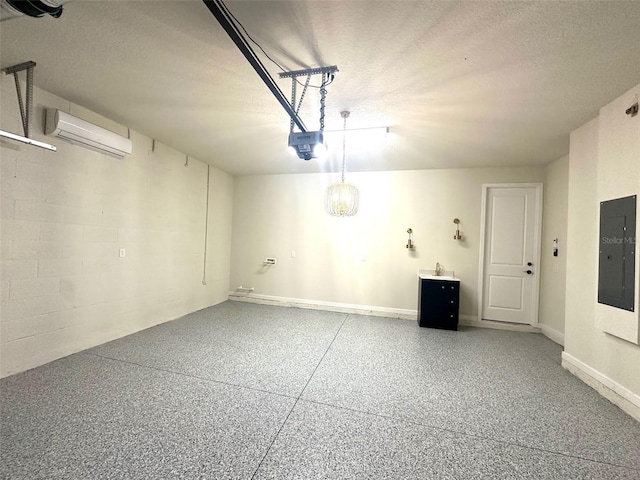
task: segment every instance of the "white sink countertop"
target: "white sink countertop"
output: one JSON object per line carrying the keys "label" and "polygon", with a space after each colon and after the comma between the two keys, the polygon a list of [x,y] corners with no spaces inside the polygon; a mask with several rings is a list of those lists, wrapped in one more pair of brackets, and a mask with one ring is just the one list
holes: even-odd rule
{"label": "white sink countertop", "polygon": [[418,275],[420,279],[438,280],[447,281],[455,281],[459,282],[460,280],[457,278],[455,278],[455,273],[451,270],[443,270],[440,275],[436,275],[435,270],[423,269],[418,269]]}

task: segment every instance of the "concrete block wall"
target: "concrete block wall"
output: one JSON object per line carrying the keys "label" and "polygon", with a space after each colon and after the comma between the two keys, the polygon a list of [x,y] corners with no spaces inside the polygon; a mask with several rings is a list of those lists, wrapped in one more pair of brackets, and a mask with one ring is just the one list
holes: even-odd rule
{"label": "concrete block wall", "polygon": [[[132,131],[133,154],[120,160],[43,135],[43,113],[45,108],[58,108],[125,135],[126,128],[72,103],[36,88],[32,137],[56,145],[59,151],[54,152],[4,139],[0,143],[0,291],[0,376],[6,376],[175,318],[225,300],[229,290],[229,282],[233,180],[231,176],[184,154]],[[22,134],[14,83],[9,76],[1,79],[0,129]],[[207,261],[205,266],[205,225],[208,221]],[[209,182],[209,201],[207,210],[207,178]],[[120,249],[125,249],[125,257],[120,257]]]}

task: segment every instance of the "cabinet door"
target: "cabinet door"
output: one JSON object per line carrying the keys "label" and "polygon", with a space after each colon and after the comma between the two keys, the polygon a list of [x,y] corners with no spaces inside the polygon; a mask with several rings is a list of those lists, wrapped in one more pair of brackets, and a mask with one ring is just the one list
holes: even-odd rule
{"label": "cabinet door", "polygon": [[419,325],[423,327],[439,328],[457,330],[459,302],[459,283],[455,282],[434,280],[422,279],[420,285],[419,318]]}

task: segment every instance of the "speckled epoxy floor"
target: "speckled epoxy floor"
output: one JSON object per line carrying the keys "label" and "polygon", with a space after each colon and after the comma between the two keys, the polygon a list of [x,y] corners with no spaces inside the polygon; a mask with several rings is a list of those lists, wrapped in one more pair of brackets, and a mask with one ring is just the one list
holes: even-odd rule
{"label": "speckled epoxy floor", "polygon": [[231,302],[225,303],[0,381],[0,479],[366,479],[640,479],[640,424],[560,367],[561,348],[541,335],[469,328],[456,332],[422,329],[410,321]]}

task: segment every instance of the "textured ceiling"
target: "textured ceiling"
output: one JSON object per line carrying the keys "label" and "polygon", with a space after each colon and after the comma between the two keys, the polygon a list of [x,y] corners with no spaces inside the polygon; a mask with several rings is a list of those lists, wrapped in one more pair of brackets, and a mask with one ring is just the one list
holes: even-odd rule
{"label": "textured ceiling", "polygon": [[[388,125],[392,132],[383,143],[365,147],[354,140],[347,143],[348,169],[362,171],[544,164],[568,154],[569,132],[595,117],[600,107],[640,83],[640,2],[611,1],[463,2],[441,1],[226,1],[227,6],[260,45],[287,70],[335,64],[340,70],[327,92],[326,129],[342,129],[341,110],[351,110],[348,128]],[[66,5],[61,19],[16,18],[0,23],[0,61],[2,68],[28,60],[36,61],[35,84],[233,174],[297,173],[339,170],[341,140],[328,161],[301,161],[286,153],[289,118],[201,1],[150,1],[75,1]],[[308,94],[300,114],[309,129],[318,128],[319,104],[316,88]],[[290,79],[278,80],[278,66],[261,57],[285,95],[290,96]]]}

